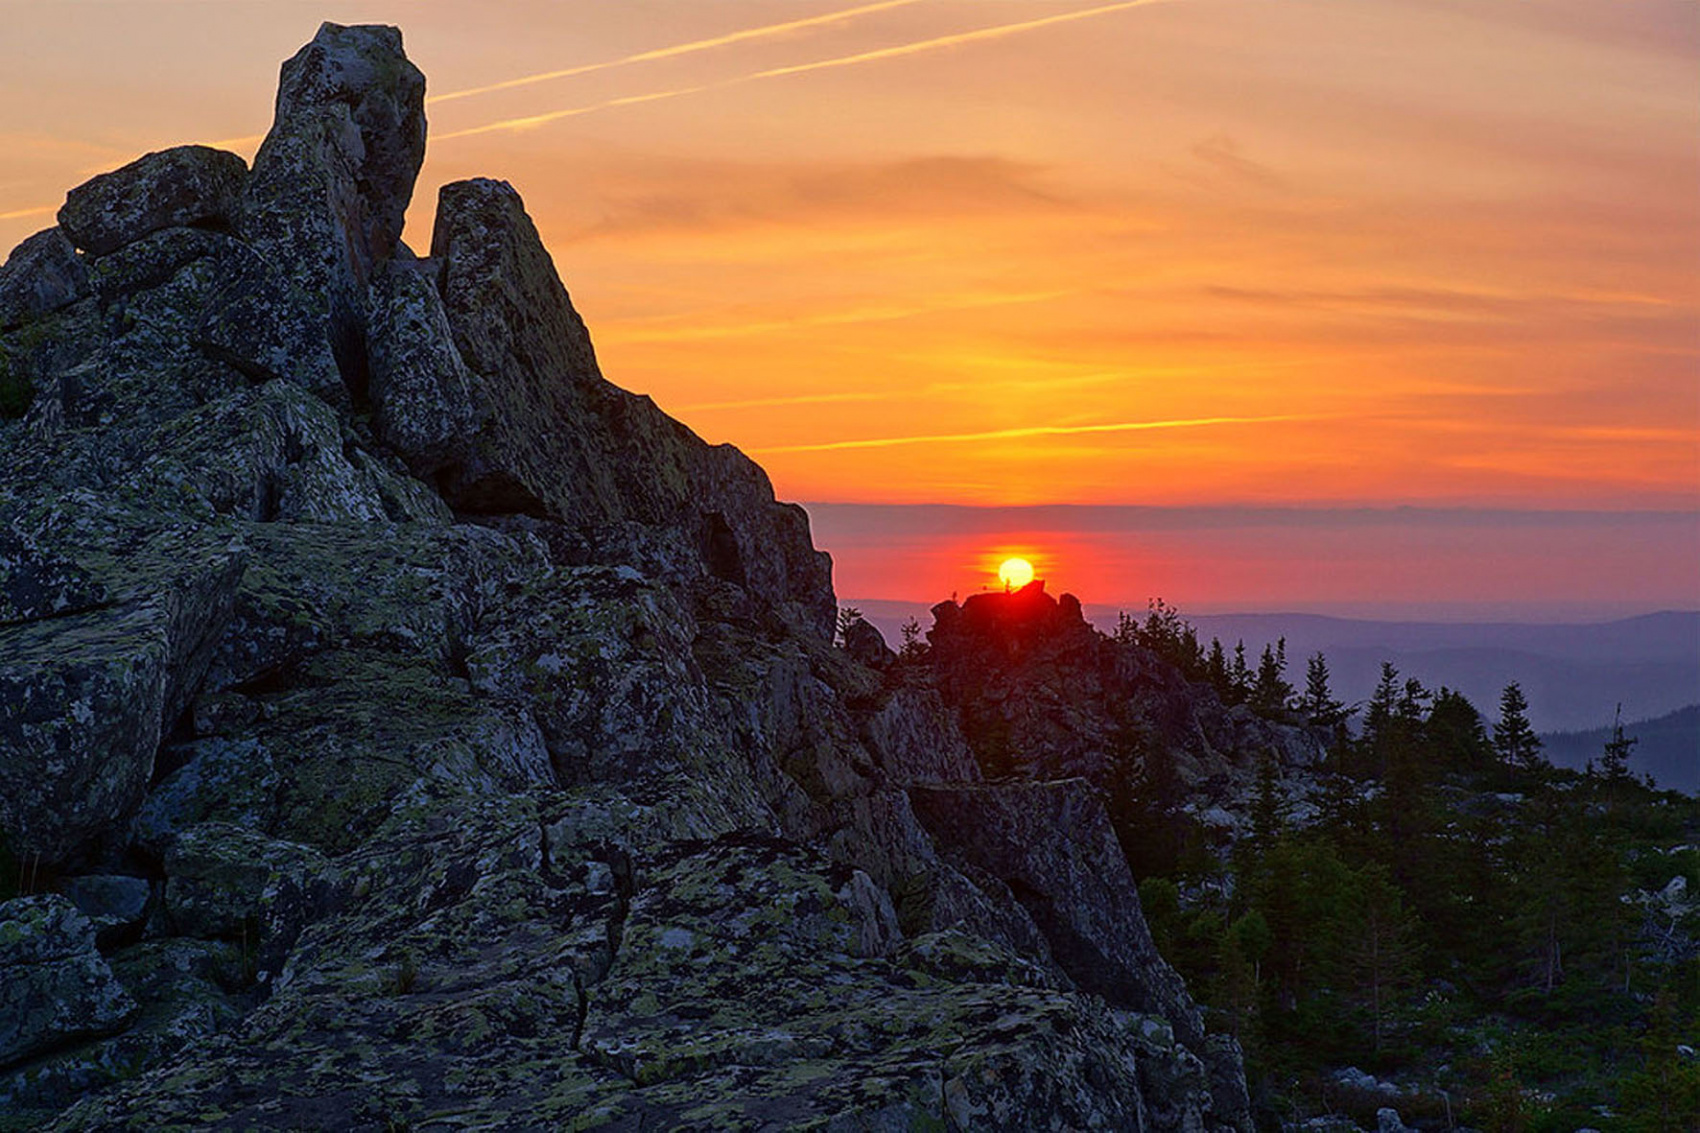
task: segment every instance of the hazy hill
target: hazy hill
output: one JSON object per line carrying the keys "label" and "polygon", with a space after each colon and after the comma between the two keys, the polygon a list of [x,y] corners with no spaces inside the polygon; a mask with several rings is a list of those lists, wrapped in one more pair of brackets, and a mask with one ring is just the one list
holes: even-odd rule
{"label": "hazy hill", "polygon": [[[1638,740],[1631,754],[1630,767],[1638,774],[1651,774],[1660,786],[1692,793],[1700,792],[1700,704],[1692,704],[1674,712],[1652,719],[1629,722],[1624,725],[1625,734]],[[1581,768],[1590,760],[1597,760],[1611,734],[1611,727],[1579,731],[1549,733],[1541,736],[1547,757],[1558,766]]]}

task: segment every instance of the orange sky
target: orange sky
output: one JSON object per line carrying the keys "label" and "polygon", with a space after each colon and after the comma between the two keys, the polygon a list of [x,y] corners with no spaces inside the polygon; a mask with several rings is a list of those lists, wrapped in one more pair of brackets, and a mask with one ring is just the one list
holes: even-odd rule
{"label": "orange sky", "polygon": [[[0,246],[45,226],[67,187],[155,147],[217,141],[250,155],[269,118],[277,65],[325,19],[398,23],[431,85],[432,143],[407,236],[424,248],[438,184],[472,174],[506,177],[522,192],[592,332],[609,378],[649,394],[711,441],[731,440],[760,460],[788,499],[885,503],[1372,506],[1691,511],[1700,506],[1700,5],[1693,0],[1135,0],[598,0],[480,3],[0,2]],[[839,572],[889,590],[904,571],[871,551]]]}

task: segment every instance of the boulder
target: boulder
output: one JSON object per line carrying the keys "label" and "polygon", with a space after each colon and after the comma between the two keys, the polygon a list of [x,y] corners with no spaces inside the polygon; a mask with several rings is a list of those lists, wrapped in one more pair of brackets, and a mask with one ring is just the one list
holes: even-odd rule
{"label": "boulder", "polygon": [[35,234],[16,247],[0,268],[0,331],[17,326],[70,305],[88,294],[89,287],[86,270],[63,230],[57,227]]}
{"label": "boulder", "polygon": [[138,845],[156,855],[172,844],[179,832],[209,819],[240,825],[245,829],[263,831],[271,828],[276,819],[281,779],[266,747],[254,739],[211,739],[194,742],[184,749],[168,753],[181,764],[150,791],[136,815],[131,839]]}
{"label": "boulder", "polygon": [[60,884],[60,890],[92,923],[101,942],[121,938],[126,930],[139,928],[146,916],[150,905],[151,887],[145,878],[120,875],[84,875],[65,879]]}
{"label": "boulder", "polygon": [[59,227],[73,244],[92,255],[105,255],[161,229],[192,226],[226,230],[234,229],[248,172],[246,164],[238,155],[198,145],[186,145],[148,154],[116,170],[100,175],[70,191],[58,215]]}
{"label": "boulder", "polygon": [[858,662],[871,668],[882,669],[889,666],[896,658],[878,629],[863,618],[857,617],[843,630],[843,641],[846,651]]}
{"label": "boulder", "polygon": [[111,972],[141,1007],[131,1023],[119,1034],[43,1054],[0,1075],[0,1110],[19,1128],[44,1128],[69,1099],[84,1097],[135,1074],[139,1067],[155,1064],[176,1055],[185,1045],[233,1023],[241,1014],[238,1000],[224,993],[220,984],[233,984],[241,979],[239,946],[182,939],[143,941],[110,957]]}
{"label": "boulder", "polygon": [[259,945],[264,938],[294,938],[315,898],[316,883],[328,872],[325,859],[310,847],[269,838],[250,829],[225,822],[206,822],[178,830],[163,858],[166,877],[164,900],[166,919],[174,934],[206,939],[245,939],[250,948]]}
{"label": "boulder", "polygon": [[310,43],[283,65],[272,128],[257,153],[243,203],[242,234],[294,283],[294,304],[331,347],[349,395],[358,402],[366,396],[365,290],[380,268],[397,252],[405,214],[425,151],[424,76],[406,59],[398,29],[378,26],[345,27],[326,22]]}
{"label": "boulder", "polygon": [[381,272],[373,288],[370,342],[371,378],[370,391],[378,436],[398,452],[416,474],[428,478],[454,461],[484,422],[481,399],[456,348],[441,298],[424,265],[397,259]]}
{"label": "boulder", "polygon": [[[216,542],[182,543],[167,537],[136,557],[136,573],[125,582],[158,592],[86,613],[0,628],[0,829],[7,830],[16,852],[57,863],[131,811],[150,782],[160,739],[186,708],[211,662],[213,649],[231,610],[244,561],[240,551]],[[149,564],[149,555],[176,556],[175,561]]]}
{"label": "boulder", "polygon": [[1405,1125],[1398,1110],[1391,1107],[1381,1107],[1376,1111],[1377,1127],[1377,1133],[1411,1133],[1409,1127]]}
{"label": "boulder", "polygon": [[109,1034],[123,1027],[138,1009],[96,949],[94,926],[63,896],[47,895],[14,899],[0,904],[0,1068],[74,1039]]}

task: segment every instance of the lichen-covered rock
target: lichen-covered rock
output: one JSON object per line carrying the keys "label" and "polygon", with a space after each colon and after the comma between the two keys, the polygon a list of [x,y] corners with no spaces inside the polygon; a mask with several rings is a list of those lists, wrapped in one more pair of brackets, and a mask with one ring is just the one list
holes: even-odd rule
{"label": "lichen-covered rock", "polygon": [[174,548],[197,553],[153,575],[158,594],[108,609],[0,629],[0,827],[7,830],[16,851],[58,862],[134,808],[150,780],[160,738],[186,707],[212,659],[213,648],[229,616],[244,561],[239,551],[217,544]]}
{"label": "lichen-covered rock", "polygon": [[378,435],[401,455],[417,474],[428,478],[455,460],[466,438],[478,433],[484,414],[480,399],[457,349],[439,293],[425,266],[416,261],[395,259],[380,273],[373,287],[370,350],[371,373],[370,392]]}
{"label": "lichen-covered rock", "polygon": [[239,946],[171,938],[137,944],[114,955],[109,962],[114,977],[141,1007],[124,1031],[107,1038],[43,1055],[0,1073],[0,1128],[38,1128],[47,1125],[68,1099],[82,1097],[170,1058],[190,1042],[215,1033],[237,1021],[244,1010],[239,998],[226,993],[221,986],[241,980],[243,964]]}
{"label": "lichen-covered rock", "polygon": [[1139,909],[1137,888],[1099,798],[1083,780],[1042,783],[1017,783],[968,786],[916,785],[910,793],[924,822],[944,842],[1014,887],[1048,939],[1057,962],[1083,987],[1117,1002],[1167,1017],[1188,1044],[1203,1042],[1203,1023],[1181,980],[1157,952]]}
{"label": "lichen-covered rock", "polygon": [[0,1068],[75,1038],[106,1034],[122,1027],[138,1009],[96,950],[94,927],[67,899],[54,895],[18,898],[0,904]]}
{"label": "lichen-covered rock", "polygon": [[249,830],[266,831],[275,825],[281,780],[267,748],[256,739],[203,739],[166,755],[181,764],[151,790],[136,815],[131,839],[145,851],[161,855],[180,831],[209,820],[233,824]]}
{"label": "lichen-covered rock", "polygon": [[257,950],[265,937],[293,939],[319,895],[314,891],[328,871],[325,859],[310,847],[268,838],[254,830],[224,822],[205,822],[176,831],[164,856],[166,879],[164,902],[166,918],[174,934],[205,939],[241,939]]}
{"label": "lichen-covered rock", "polygon": [[127,930],[138,928],[144,920],[150,907],[152,889],[147,879],[126,875],[85,875],[64,879],[58,888],[90,921],[103,945],[109,940],[118,938]]}
{"label": "lichen-covered rock", "polygon": [[774,603],[795,603],[804,625],[827,637],[837,610],[830,587],[830,560],[811,546],[802,509],[776,502],[765,472],[731,446],[709,446],[642,397],[630,394],[602,380],[589,338],[517,193],[504,182],[481,179],[444,185],[439,202],[431,254],[441,265],[443,299],[456,346],[474,380],[477,404],[460,415],[484,423],[450,448],[438,479],[457,511],[540,514],[593,530],[612,550],[624,543],[661,544],[672,549],[649,552],[654,561],[686,576],[706,574],[742,586]]}
{"label": "lichen-covered rock", "polygon": [[983,777],[978,763],[935,690],[899,688],[865,724],[868,743],[884,770],[898,782],[979,782]]}
{"label": "lichen-covered rock", "polygon": [[197,145],[187,145],[147,154],[121,168],[98,176],[71,191],[58,215],[59,226],[72,243],[92,255],[104,255],[159,230],[171,227],[203,227],[227,230],[234,227],[247,174],[247,164],[236,154]]}
{"label": "lichen-covered rock", "polygon": [[424,77],[403,54],[400,31],[389,27],[324,24],[311,42],[283,65],[273,126],[256,154],[243,205],[242,234],[294,283],[293,304],[331,346],[349,393],[357,399],[366,396],[365,291],[380,267],[395,253],[425,145]]}
{"label": "lichen-covered rock", "polygon": [[174,506],[190,514],[205,508],[205,518],[225,516],[264,522],[295,520],[311,522],[408,520],[444,522],[449,518],[439,499],[373,457],[351,450],[331,407],[288,382],[273,381],[257,388],[241,390],[168,423],[154,435],[150,446],[155,452],[140,473],[156,492],[175,494]]}
{"label": "lichen-covered rock", "polygon": [[13,250],[0,268],[0,331],[40,318],[88,295],[88,280],[83,264],[62,229],[55,227],[31,236]]}

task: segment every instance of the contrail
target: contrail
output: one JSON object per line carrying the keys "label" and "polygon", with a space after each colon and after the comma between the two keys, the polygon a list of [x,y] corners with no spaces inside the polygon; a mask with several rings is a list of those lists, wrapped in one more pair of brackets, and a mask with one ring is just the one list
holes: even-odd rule
{"label": "contrail", "polygon": [[1274,423],[1320,419],[1313,415],[1274,415],[1246,417],[1214,417],[1084,425],[1043,425],[979,432],[891,437],[756,448],[747,450],[753,454],[789,453],[891,447],[917,444],[970,442],[1041,436],[1091,434],[1202,427],[1221,425]]}
{"label": "contrail", "polygon": [[629,55],[618,59],[533,74],[517,78],[427,97],[428,105],[639,63],[660,60],[847,20],[861,15],[917,4],[923,0],[882,0],[877,2],[821,15],[738,31],[715,37]]}
{"label": "contrail", "polygon": [[910,55],[956,45],[1000,38],[1052,25],[1095,17],[1172,0],[1122,0],[1122,2],[1004,25],[999,25],[833,59],[761,71],[748,77],[752,79],[775,77]]}
{"label": "contrail", "polygon": [[502,120],[484,125],[435,135],[435,140],[441,141],[500,131],[531,128],[559,120],[620,106],[665,99],[729,87],[755,81],[912,55],[969,43],[1001,38],[1053,25],[1096,17],[1175,0],[1121,0],[1121,2],[1008,24],[988,27],[851,55],[759,71],[709,83],[611,100],[529,116]]}
{"label": "contrail", "polygon": [[0,220],[21,219],[27,217],[52,213],[56,211],[57,206],[38,206],[5,212],[0,212]]}

